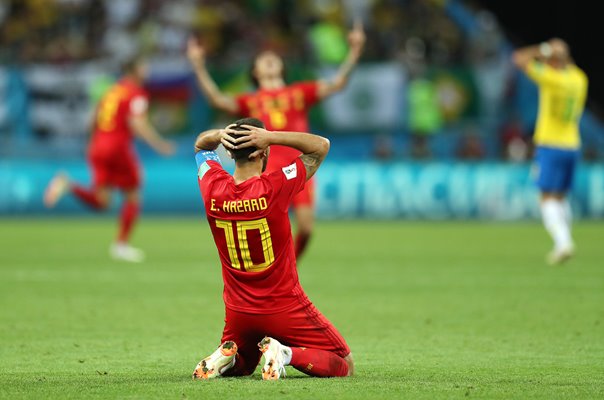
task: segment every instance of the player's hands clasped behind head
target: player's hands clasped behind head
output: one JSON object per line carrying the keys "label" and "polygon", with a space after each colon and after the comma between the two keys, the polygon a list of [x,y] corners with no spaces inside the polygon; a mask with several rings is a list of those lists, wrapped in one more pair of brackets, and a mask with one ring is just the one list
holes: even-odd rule
{"label": "player's hands clasped behind head", "polygon": [[220,140],[222,145],[228,150],[235,150],[238,143],[239,138],[234,137],[230,134],[240,135],[242,131],[235,130],[236,124],[232,124],[223,129],[220,132]]}
{"label": "player's hands clasped behind head", "polygon": [[[252,147],[258,149],[249,155],[249,159],[252,159],[261,155],[271,144],[271,132],[265,129],[249,125],[241,125],[241,127],[247,130],[236,130],[234,129],[236,125],[229,125],[224,131],[225,135],[221,139],[222,144],[228,149],[242,149]],[[237,136],[236,138],[231,136],[233,135]]]}
{"label": "player's hands clasped behind head", "polygon": [[359,53],[361,52],[364,46],[366,39],[365,33],[363,27],[362,21],[357,19],[354,23],[353,29],[349,32],[348,36],[348,40],[351,51]]}
{"label": "player's hands clasped behind head", "polygon": [[194,37],[190,37],[187,43],[187,57],[192,64],[197,65],[201,65],[205,63],[205,58],[206,54],[205,49],[200,43],[198,39]]}

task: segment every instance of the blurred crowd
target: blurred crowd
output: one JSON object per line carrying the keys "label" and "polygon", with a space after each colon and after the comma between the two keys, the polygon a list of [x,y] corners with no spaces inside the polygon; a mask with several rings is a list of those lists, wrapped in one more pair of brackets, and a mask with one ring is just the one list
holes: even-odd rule
{"label": "blurred crowd", "polygon": [[102,58],[109,58],[117,61],[126,59],[139,52],[164,57],[181,54],[187,36],[192,32],[203,35],[204,42],[212,52],[221,54],[221,60],[231,60],[248,55],[249,50],[267,42],[287,50],[298,46],[289,46],[298,31],[304,28],[308,15],[299,1],[262,1],[180,0],[8,0],[1,3],[0,20],[2,27],[0,38],[3,62],[15,60],[21,63],[43,62],[54,63],[67,63]]}
{"label": "blurred crowd", "polygon": [[[462,132],[456,151],[458,158],[479,159],[485,156],[484,135],[496,133],[503,144],[502,157],[527,158],[529,128],[514,115],[502,115],[502,110],[508,110],[513,77],[503,34],[494,16],[468,0],[135,0],[0,0],[0,61],[5,65],[49,64],[63,66],[95,60],[104,60],[116,65],[140,53],[159,59],[182,59],[187,38],[194,33],[206,46],[212,65],[247,65],[252,55],[262,48],[269,47],[280,51],[290,63],[318,66],[333,66],[342,61],[347,51],[346,33],[354,20],[362,19],[367,33],[367,44],[362,62],[393,61],[406,66],[408,85],[408,129],[411,136],[410,155],[416,158],[431,158],[430,139],[461,119],[469,116],[473,121],[456,130]],[[447,89],[438,70],[454,69],[460,66],[471,71],[471,90],[475,90],[478,106],[461,116],[456,112],[458,91]],[[387,157],[389,153],[380,147],[384,140],[376,139],[376,156]]]}
{"label": "blurred crowd", "polygon": [[409,39],[419,39],[430,53],[433,61],[441,63],[461,60],[464,56],[466,38],[463,31],[446,14],[443,0],[200,0],[1,0],[0,5],[0,41],[3,61],[65,63],[108,57],[119,61],[138,52],[166,57],[181,54],[187,36],[193,31],[200,35],[212,54],[220,54],[221,60],[228,61],[246,58],[263,46],[270,46],[278,49],[290,57],[301,60],[313,57],[327,63],[339,61],[345,52],[345,29],[355,19],[363,20],[367,28],[370,45],[365,54],[366,60],[381,60],[401,57],[412,45],[417,53],[417,42],[409,44]]}

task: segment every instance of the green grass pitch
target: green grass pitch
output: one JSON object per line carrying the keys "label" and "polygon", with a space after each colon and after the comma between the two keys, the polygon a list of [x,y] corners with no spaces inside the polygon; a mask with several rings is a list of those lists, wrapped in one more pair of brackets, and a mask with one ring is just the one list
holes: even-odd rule
{"label": "green grass pitch", "polygon": [[114,234],[115,222],[111,219],[0,220],[0,398],[61,398],[260,399],[533,398],[604,398],[604,268],[603,225],[599,222],[577,224],[575,234],[579,252],[577,258],[562,267],[547,267],[543,261],[550,241],[538,223],[324,222],[319,224],[309,252],[300,267],[301,282],[312,300],[346,337],[356,359],[356,377],[344,379],[310,379],[288,367],[288,378],[277,382],[262,382],[258,370],[252,377],[192,382],[191,373],[198,360],[218,346],[223,320],[221,276],[216,252],[203,216],[186,219],[143,219],[133,241],[148,252],[148,261],[141,266],[112,262],[107,257],[108,242]]}

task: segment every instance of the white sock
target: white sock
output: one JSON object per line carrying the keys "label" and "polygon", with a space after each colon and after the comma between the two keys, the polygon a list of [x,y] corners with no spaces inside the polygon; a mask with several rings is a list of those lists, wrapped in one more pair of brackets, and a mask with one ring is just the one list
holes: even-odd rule
{"label": "white sock", "polygon": [[541,202],[541,209],[544,226],[554,241],[555,250],[567,249],[572,246],[572,240],[570,234],[570,229],[568,224],[564,207],[562,202],[555,199],[548,199]]}
{"label": "white sock", "polygon": [[566,197],[562,202],[562,206],[568,231],[568,233],[570,240],[570,246],[572,247],[574,246],[574,242],[572,238],[572,223],[573,219],[572,210],[570,202]]}
{"label": "white sock", "polygon": [[284,365],[289,365],[291,361],[292,357],[292,352],[291,348],[287,346],[283,346],[283,357]]}
{"label": "white sock", "polygon": [[564,215],[566,222],[569,228],[569,230],[572,224],[572,211],[571,206],[569,200],[565,198],[565,199],[561,201],[562,207],[563,207]]}

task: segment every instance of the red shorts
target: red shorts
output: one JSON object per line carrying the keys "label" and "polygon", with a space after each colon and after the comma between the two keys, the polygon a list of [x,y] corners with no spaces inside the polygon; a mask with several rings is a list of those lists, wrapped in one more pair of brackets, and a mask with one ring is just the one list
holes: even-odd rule
{"label": "red shorts", "polygon": [[109,151],[105,149],[97,150],[93,148],[90,152],[89,157],[89,162],[92,170],[94,187],[104,186],[115,187],[126,190],[139,188],[141,182],[138,158],[132,149],[128,148],[122,149],[113,149]]}
{"label": "red shorts", "polygon": [[248,375],[254,372],[261,358],[261,354],[257,344],[266,336],[273,337],[285,345],[293,347],[303,347],[328,351],[334,353],[343,358],[350,354],[350,349],[341,335],[328,319],[322,315],[314,305],[310,304],[308,306],[302,305],[292,310],[274,314],[249,314],[226,309],[225,325],[222,338],[222,344],[226,341],[234,341],[238,347],[238,359],[236,367],[229,375]]}
{"label": "red shorts", "polygon": [[303,189],[296,195],[294,197],[292,201],[292,207],[294,208],[302,206],[307,206],[313,208],[314,206],[314,200],[315,178],[313,177],[307,181]]}

